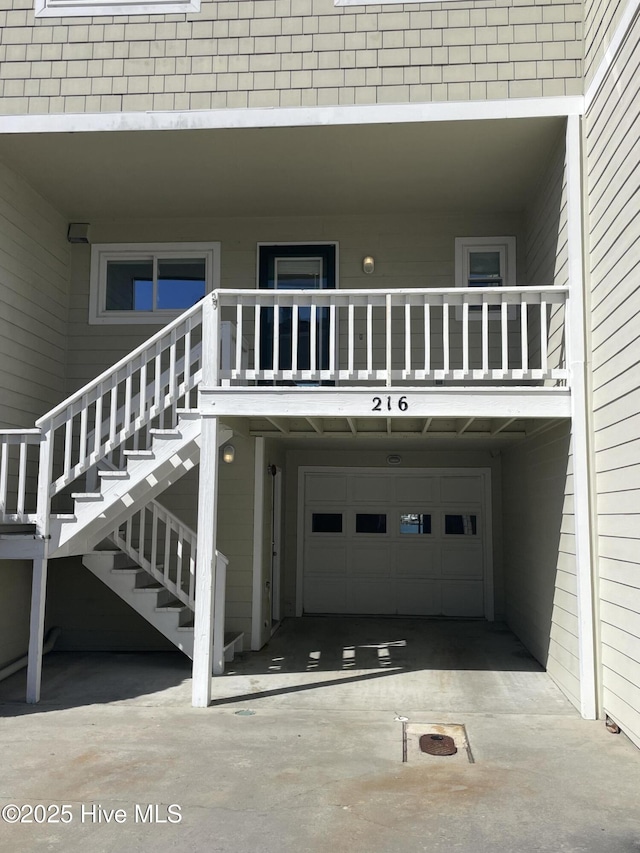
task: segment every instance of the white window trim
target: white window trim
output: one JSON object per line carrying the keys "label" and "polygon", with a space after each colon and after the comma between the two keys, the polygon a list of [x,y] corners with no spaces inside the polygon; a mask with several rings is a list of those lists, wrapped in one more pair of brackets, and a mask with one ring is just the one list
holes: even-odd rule
{"label": "white window trim", "polygon": [[128,3],[124,0],[111,3],[106,1],[92,3],[91,0],[35,0],[35,18],[55,17],[59,18],[76,16],[102,16],[168,14],[200,12],[201,0],[166,0],[151,0],[147,3],[138,1]]}
{"label": "white window trim", "polygon": [[[504,268],[501,272],[503,281],[501,286],[506,287],[516,286],[516,236],[491,236],[487,237],[455,237],[455,287],[469,287],[469,256],[472,251],[480,249],[500,251],[501,255],[504,259]],[[481,313],[469,311],[469,320],[481,320]],[[493,311],[489,313],[489,320],[500,320],[500,312]],[[509,319],[515,316],[515,306],[509,306],[508,311]],[[456,319],[462,319],[462,308],[456,307]]]}
{"label": "white window trim", "polygon": [[89,299],[89,324],[108,325],[120,324],[139,325],[144,324],[163,325],[179,316],[185,309],[178,309],[147,311],[106,311],[106,265],[109,260],[124,260],[144,257],[153,258],[204,258],[206,267],[205,274],[205,292],[209,293],[219,285],[220,277],[220,242],[188,242],[186,243],[137,243],[115,244],[93,244],[91,253],[90,294]]}

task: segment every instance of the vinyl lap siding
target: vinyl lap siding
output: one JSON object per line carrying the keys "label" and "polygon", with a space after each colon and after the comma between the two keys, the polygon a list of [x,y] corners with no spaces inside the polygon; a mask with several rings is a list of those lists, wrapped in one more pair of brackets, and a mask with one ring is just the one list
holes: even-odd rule
{"label": "vinyl lap siding", "polygon": [[628,0],[586,0],[584,15],[585,59],[585,86],[588,86],[604,56],[614,34],[617,26],[628,4]]}
{"label": "vinyl lap siding", "polygon": [[15,174],[0,163],[0,400],[0,426],[7,428],[32,427],[34,420],[63,398],[68,300],[68,245],[66,241],[67,222]]}
{"label": "vinyl lap siding", "polygon": [[573,508],[573,481],[569,426],[563,425],[503,453],[504,559],[508,624],[574,705],[580,708],[579,657],[576,582],[576,557]]}
{"label": "vinyl lap siding", "polygon": [[637,19],[621,52],[586,118],[588,168],[592,325],[594,433],[597,491],[600,617],[604,709],[640,747],[640,437],[640,382],[638,368],[640,357],[640,298],[637,281],[640,270],[639,212],[640,170],[639,60],[634,48],[640,37],[640,24]]}
{"label": "vinyl lap siding", "polygon": [[[564,424],[503,453],[504,555],[508,623],[575,706],[580,707],[576,564],[572,462],[569,424]],[[525,227],[526,282],[532,285],[552,284],[560,286],[568,283],[566,172],[564,138],[560,137],[551,155],[546,173],[540,176],[539,188],[527,211]],[[564,350],[563,327],[558,316],[552,315],[549,324],[550,352],[559,356]]]}

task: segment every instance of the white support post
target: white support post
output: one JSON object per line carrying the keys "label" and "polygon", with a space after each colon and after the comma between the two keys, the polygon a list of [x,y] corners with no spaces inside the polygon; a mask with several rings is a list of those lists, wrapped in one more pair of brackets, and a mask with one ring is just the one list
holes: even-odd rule
{"label": "white support post", "polygon": [[569,291],[567,315],[567,364],[571,383],[572,447],[574,474],[575,528],[577,575],[578,627],[581,715],[587,719],[596,719],[598,712],[596,661],[595,648],[595,605],[592,542],[592,519],[588,423],[585,330],[585,303],[583,267],[581,138],[581,118],[576,115],[567,118],[566,147],[568,215],[568,249]]}
{"label": "white support post", "polygon": [[[216,553],[218,470],[218,418],[204,415],[201,419],[201,442],[198,499],[198,514],[193,651],[192,684],[192,706],[197,707],[207,707],[211,700],[213,656],[213,633]],[[216,294],[212,293],[203,304],[202,383],[205,388],[219,385],[220,327]]]}
{"label": "white support post", "polygon": [[31,704],[37,704],[40,699],[44,634],[47,575],[47,558],[45,556],[33,560],[32,589],[30,619],[30,629],[28,655],[26,701]]}
{"label": "white support post", "polygon": [[213,656],[214,602],[216,564],[216,545],[218,470],[218,419],[214,417],[202,417],[202,424],[198,500],[198,521],[195,596],[193,659],[192,678],[192,706],[197,707],[207,707],[211,700]]}

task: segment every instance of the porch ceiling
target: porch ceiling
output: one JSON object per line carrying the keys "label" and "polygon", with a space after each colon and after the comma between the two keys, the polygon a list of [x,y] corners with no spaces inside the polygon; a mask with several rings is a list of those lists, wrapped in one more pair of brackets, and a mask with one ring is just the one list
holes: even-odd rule
{"label": "porch ceiling", "polygon": [[227,216],[263,216],[442,211],[513,212],[524,209],[550,152],[562,132],[564,120],[557,118],[350,126],[98,133],[0,134],[0,158],[19,173],[70,220]]}
{"label": "porch ceiling", "polygon": [[351,418],[337,417],[307,418],[283,417],[276,418],[224,419],[235,431],[249,435],[305,440],[305,447],[310,444],[326,447],[326,440],[338,441],[353,449],[352,439],[377,442],[401,441],[403,448],[425,449],[425,442],[469,449],[498,449],[529,438],[554,426],[560,421],[555,418],[482,418],[461,417],[439,418]]}

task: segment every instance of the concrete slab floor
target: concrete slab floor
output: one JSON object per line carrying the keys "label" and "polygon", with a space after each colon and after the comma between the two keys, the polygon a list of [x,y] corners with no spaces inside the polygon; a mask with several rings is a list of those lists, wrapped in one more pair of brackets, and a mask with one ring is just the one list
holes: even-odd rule
{"label": "concrete slab floor", "polygon": [[[260,655],[244,654],[229,677],[213,680],[219,703],[201,711],[189,708],[189,664],[176,655],[53,654],[47,657],[42,704],[33,708],[22,704],[24,673],[0,683],[0,808],[30,805],[45,805],[44,817],[69,823],[9,823],[15,810],[9,809],[0,820],[0,850],[110,853],[117,851],[207,851],[231,853],[286,851],[380,853],[419,851],[550,851],[631,853],[640,849],[640,754],[623,735],[610,735],[602,722],[583,722],[511,635],[461,622],[456,633],[450,623],[389,625],[367,619],[347,636],[332,633],[333,648],[356,646],[356,670],[345,674],[316,643],[329,624],[317,628],[305,620],[303,627],[294,623]],[[445,722],[465,724],[476,764],[447,763],[447,758],[430,756],[402,764],[402,724],[395,716],[409,716],[412,722]],[[316,670],[301,669],[309,650],[304,644],[275,672],[267,669],[293,636],[306,637],[321,655]],[[369,655],[371,633],[382,642],[408,641],[406,646],[392,646],[392,672]],[[457,653],[474,637],[476,669],[427,669],[426,663],[461,663]],[[429,660],[412,655],[419,636],[434,652]],[[449,690],[442,695],[418,689],[420,677]],[[279,686],[262,699],[256,694],[272,677]],[[166,822],[171,804],[179,806],[180,823]],[[380,677],[353,681],[342,691],[344,677],[375,674]],[[483,670],[491,658],[504,663],[504,670]],[[508,693],[523,688],[522,707]],[[325,685],[309,688],[307,676]],[[294,691],[296,676],[307,689]],[[63,817],[54,807],[68,805]]]}

